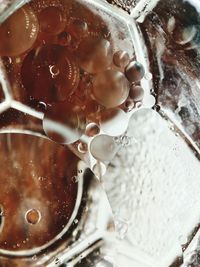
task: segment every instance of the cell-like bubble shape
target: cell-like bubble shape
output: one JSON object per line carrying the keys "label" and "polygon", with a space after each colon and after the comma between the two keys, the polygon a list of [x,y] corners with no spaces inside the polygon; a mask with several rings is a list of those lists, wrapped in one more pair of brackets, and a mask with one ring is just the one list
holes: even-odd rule
{"label": "cell-like bubble shape", "polygon": [[93,83],[93,93],[95,98],[99,103],[107,108],[111,108],[116,107],[120,105],[127,99],[129,92],[130,89],[129,84],[124,74],[118,71],[111,70],[107,70],[107,71],[97,74],[94,78]]}
{"label": "cell-like bubble shape", "polygon": [[28,223],[33,225],[38,224],[41,218],[41,214],[39,210],[35,209],[30,209],[30,211],[29,209],[25,215],[25,218],[27,222]]}
{"label": "cell-like bubble shape", "polygon": [[119,50],[121,51],[118,51],[114,54],[113,59],[114,64],[118,67],[123,68],[125,68],[128,64],[130,62],[130,58],[129,54],[125,51]]}
{"label": "cell-like bubble shape", "polygon": [[37,50],[33,50],[28,54],[23,62],[21,73],[22,82],[29,96],[31,96],[38,100],[48,103],[67,99],[76,89],[78,85],[80,78],[80,73],[76,61],[68,51],[63,47],[59,45],[45,45]]}
{"label": "cell-like bubble shape", "polygon": [[93,123],[89,123],[86,127],[86,129],[85,134],[90,137],[92,137],[98,134],[99,134],[100,130],[99,125],[96,125],[98,124],[91,122]]}
{"label": "cell-like bubble shape", "polygon": [[111,44],[109,41],[103,38],[98,37],[88,36],[86,39],[85,37],[81,43],[80,42],[79,48],[77,51],[77,56],[79,60],[79,63],[81,68],[89,73],[95,74],[106,70],[111,66],[112,60],[112,56],[113,54]]}
{"label": "cell-like bubble shape", "polygon": [[90,147],[90,151],[92,155],[94,158],[103,162],[111,161],[114,157],[116,154],[118,150],[118,146],[114,140],[114,138],[110,136],[103,134],[95,137],[94,138],[91,142]]}
{"label": "cell-like bubble shape", "polygon": [[59,7],[50,6],[42,10],[39,15],[39,19],[40,27],[41,31],[46,33],[55,35],[63,31],[65,26],[64,14],[63,13]]}
{"label": "cell-like bubble shape", "polygon": [[18,10],[5,21],[0,27],[0,56],[16,56],[21,54],[31,48],[36,40],[38,34],[39,28],[38,20],[35,14],[31,8],[27,5],[24,6],[24,7]]}
{"label": "cell-like bubble shape", "polygon": [[46,134],[49,138],[56,142],[63,144],[70,144],[78,140],[84,132],[85,131],[86,123],[84,114],[79,106],[75,104],[70,103],[67,101],[63,101],[65,102],[59,102],[52,105],[48,107],[44,117],[43,123],[43,127]]}
{"label": "cell-like bubble shape", "polygon": [[144,96],[144,89],[140,86],[138,86],[132,85],[129,93],[130,98],[135,102],[142,101]]}
{"label": "cell-like bubble shape", "polygon": [[127,114],[122,110],[118,108],[115,109],[109,109],[102,112],[101,111],[101,115],[100,124],[101,130],[107,134],[113,136],[117,136],[123,134],[126,130],[128,126],[128,119],[129,121]]}
{"label": "cell-like bubble shape", "polygon": [[129,63],[125,70],[125,74],[127,78],[131,83],[140,81],[144,76],[145,75],[145,71],[143,65],[140,63],[136,61],[133,61]]}

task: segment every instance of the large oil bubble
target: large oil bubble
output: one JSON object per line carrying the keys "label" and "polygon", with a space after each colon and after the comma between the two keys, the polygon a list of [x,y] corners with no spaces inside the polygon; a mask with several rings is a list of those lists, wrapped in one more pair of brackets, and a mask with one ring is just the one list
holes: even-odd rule
{"label": "large oil bubble", "polygon": [[46,134],[49,138],[56,142],[63,144],[69,144],[74,142],[78,140],[84,132],[85,131],[86,123],[84,114],[79,106],[75,104],[70,103],[67,101],[63,102],[59,102],[52,105],[48,107],[44,117],[43,123],[43,127]]}
{"label": "large oil bubble", "polygon": [[0,27],[0,55],[3,56],[16,56],[21,54],[31,48],[36,40],[38,34],[39,28],[38,20],[35,14],[32,9],[28,6],[24,6],[24,7],[18,10],[5,21]]}
{"label": "large oil bubble", "polygon": [[94,78],[93,85],[93,93],[95,98],[99,103],[107,108],[111,108],[116,107],[120,105],[127,99],[129,92],[130,89],[129,84],[124,74],[118,71],[111,70],[107,70],[107,71],[97,74]]}

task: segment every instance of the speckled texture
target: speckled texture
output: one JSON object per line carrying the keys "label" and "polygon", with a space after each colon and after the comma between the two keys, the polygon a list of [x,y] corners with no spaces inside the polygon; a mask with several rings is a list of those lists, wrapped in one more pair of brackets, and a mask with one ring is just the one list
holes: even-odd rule
{"label": "speckled texture", "polygon": [[133,259],[153,267],[169,266],[173,261],[181,252],[181,244],[187,243],[187,238],[199,221],[200,215],[199,211],[200,205],[200,164],[184,141],[169,129],[168,124],[152,111],[146,113],[142,111],[132,119],[129,133],[132,133],[137,140],[120,152],[109,168],[108,172],[104,178],[105,186],[119,228],[120,236],[125,236],[126,238],[120,245],[120,250],[124,255],[128,254]]}

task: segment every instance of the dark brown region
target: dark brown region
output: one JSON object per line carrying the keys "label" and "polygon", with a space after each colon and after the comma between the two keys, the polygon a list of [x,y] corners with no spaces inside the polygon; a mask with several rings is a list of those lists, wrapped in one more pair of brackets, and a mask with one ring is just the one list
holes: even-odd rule
{"label": "dark brown region", "polygon": [[[181,121],[183,127],[185,131],[196,143],[199,148],[200,146],[200,124],[199,120],[200,112],[200,100],[199,87],[197,81],[199,80],[200,72],[200,57],[197,49],[200,45],[200,38],[199,40],[200,30],[199,26],[200,20],[200,16],[196,9],[192,5],[185,1],[180,0],[160,1],[159,1],[159,2],[152,12],[147,16],[143,24],[140,25],[143,32],[150,57],[150,65],[153,75],[154,89],[156,90],[157,98],[157,103],[168,116],[168,111],[172,112],[177,120]],[[183,29],[193,29],[189,27],[193,27],[196,32],[195,37],[189,42],[184,44],[179,41],[183,39]],[[174,30],[169,31],[169,19],[175,20]],[[161,66],[163,74],[160,71],[160,66]]]}
{"label": "dark brown region", "polygon": [[[65,148],[45,139],[37,137],[19,134],[2,134],[0,137],[0,160],[1,164],[0,181],[0,186],[1,190],[0,197],[0,204],[4,212],[3,223],[3,227],[0,233],[0,249],[4,249],[12,251],[18,251],[28,249],[32,249],[46,244],[54,238],[61,232],[68,222],[73,212],[77,193],[77,184],[72,181],[72,177],[77,174],[77,166],[78,158],[72,152]],[[41,213],[41,219],[37,224],[33,225],[27,223],[25,216],[27,211],[31,209],[35,209]]]}
{"label": "dark brown region", "polygon": [[4,101],[5,98],[4,95],[1,84],[0,85],[0,103]]}

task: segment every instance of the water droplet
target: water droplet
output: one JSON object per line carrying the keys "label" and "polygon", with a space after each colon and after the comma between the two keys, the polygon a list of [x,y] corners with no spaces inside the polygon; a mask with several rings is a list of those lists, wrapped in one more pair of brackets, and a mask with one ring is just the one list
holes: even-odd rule
{"label": "water droplet", "polygon": [[39,223],[39,222],[41,219],[41,214],[39,210],[35,209],[31,209],[27,211],[25,215],[25,220],[26,218],[27,223],[34,225],[38,223]]}
{"label": "water droplet", "polygon": [[144,91],[142,87],[140,86],[132,85],[129,93],[130,98],[135,102],[142,101],[144,96]]}
{"label": "water droplet", "polygon": [[93,86],[93,93],[96,100],[102,105],[108,108],[111,108],[116,107],[122,104],[127,98],[130,90],[128,82],[123,73],[122,73],[118,71],[111,70],[109,70],[98,74],[94,77]]}
{"label": "water droplet", "polygon": [[136,61],[132,61],[134,62],[130,62],[128,66],[126,67],[125,74],[127,78],[131,83],[140,81],[144,76],[145,72],[144,68],[142,64]]}
{"label": "water droplet", "polygon": [[19,9],[8,18],[0,27],[0,55],[3,56],[17,56],[31,48],[35,41],[37,37],[39,30],[39,26],[37,18],[34,12],[31,8],[30,6],[26,5],[24,7]]}
{"label": "water droplet", "polygon": [[50,6],[42,10],[39,15],[40,28],[41,30],[42,31],[49,34],[57,34],[61,32],[64,29],[65,25],[64,20],[64,16],[60,8],[54,6]]}
{"label": "water droplet", "polygon": [[86,127],[86,129],[85,134],[90,137],[92,137],[98,134],[99,134],[100,130],[99,126],[95,123],[89,123]]}
{"label": "water droplet", "polygon": [[64,144],[69,144],[74,142],[78,140],[84,132],[85,130],[86,123],[84,115],[81,109],[78,105],[72,104],[66,101],[67,102],[59,102],[54,104],[50,106],[48,106],[47,110],[45,113],[43,123],[43,127],[46,134],[49,138],[59,143]]}
{"label": "water droplet", "polygon": [[111,161],[114,157],[118,150],[118,147],[114,140],[114,138],[110,136],[106,135],[99,135],[95,137],[94,138],[93,140],[92,140],[90,145],[90,149],[92,156],[98,160],[103,161]]}
{"label": "water droplet", "polygon": [[130,62],[130,58],[129,54],[125,51],[119,50],[121,51],[116,52],[113,57],[113,61],[115,65],[121,68],[125,68],[128,64]]}
{"label": "water droplet", "polygon": [[101,112],[101,116],[100,123],[101,129],[107,134],[113,136],[117,136],[123,134],[126,130],[128,126],[128,117],[126,113],[122,110],[118,108],[119,109],[109,109]]}
{"label": "water droplet", "polygon": [[79,63],[82,69],[83,69],[89,73],[98,73],[106,70],[110,67],[112,60],[112,50],[110,42],[108,40],[101,38],[97,38],[90,36],[86,38],[80,43],[79,48],[77,52],[77,58],[79,58]]}

